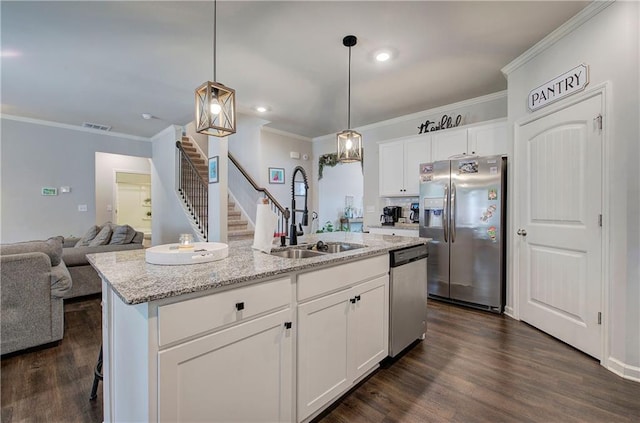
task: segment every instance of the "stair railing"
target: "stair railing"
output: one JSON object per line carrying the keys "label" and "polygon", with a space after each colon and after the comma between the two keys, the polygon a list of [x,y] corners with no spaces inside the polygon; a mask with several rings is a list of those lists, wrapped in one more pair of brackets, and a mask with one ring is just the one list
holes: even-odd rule
{"label": "stair railing", "polygon": [[[231,182],[231,172],[235,171],[242,175],[243,179],[247,181],[256,194],[261,194],[263,198],[267,198],[271,209],[278,217],[278,222],[276,232],[274,235],[283,235],[288,236],[288,230],[290,215],[289,209],[282,206],[268,190],[259,186],[240,164],[233,155],[229,151],[228,156],[229,160],[234,166],[229,168],[230,174],[230,184]],[[255,205],[257,204],[256,198],[247,199],[247,203]],[[234,190],[234,195],[239,196],[239,192]]]}
{"label": "stair railing", "polygon": [[178,162],[178,192],[197,225],[200,232],[206,242],[208,235],[208,185],[201,175],[198,171],[195,165],[184,149],[181,142],[177,140],[176,145],[179,153]]}

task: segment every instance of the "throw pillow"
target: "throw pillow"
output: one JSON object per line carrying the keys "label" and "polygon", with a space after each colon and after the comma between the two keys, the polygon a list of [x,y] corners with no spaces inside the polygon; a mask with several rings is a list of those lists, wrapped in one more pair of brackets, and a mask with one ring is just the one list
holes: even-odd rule
{"label": "throw pillow", "polygon": [[111,226],[105,225],[96,236],[87,246],[92,247],[109,244],[108,243],[112,235],[112,231],[110,227]]}
{"label": "throw pillow", "polygon": [[75,247],[79,247],[88,246],[90,242],[94,239],[99,232],[100,232],[101,228],[95,225],[93,225],[80,239],[75,245]]}
{"label": "throw pillow", "polygon": [[130,244],[136,232],[135,229],[128,225],[122,225],[120,226],[116,226],[113,230],[112,236],[109,244],[112,245]]}

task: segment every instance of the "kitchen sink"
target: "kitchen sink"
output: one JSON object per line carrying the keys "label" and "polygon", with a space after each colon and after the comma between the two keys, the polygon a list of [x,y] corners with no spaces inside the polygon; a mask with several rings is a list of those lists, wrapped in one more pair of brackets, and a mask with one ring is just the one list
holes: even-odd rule
{"label": "kitchen sink", "polygon": [[326,243],[327,250],[321,250],[327,253],[336,253],[349,251],[362,248],[366,246],[360,244],[338,243]]}
{"label": "kitchen sink", "polygon": [[286,258],[297,259],[317,257],[321,256],[326,255],[326,253],[304,249],[289,249],[285,250],[279,251],[274,251],[270,253],[271,255]]}

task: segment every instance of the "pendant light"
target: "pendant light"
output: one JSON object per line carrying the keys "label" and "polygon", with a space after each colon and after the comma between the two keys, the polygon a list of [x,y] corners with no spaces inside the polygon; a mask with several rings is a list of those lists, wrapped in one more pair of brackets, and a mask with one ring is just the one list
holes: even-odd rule
{"label": "pendant light", "polygon": [[214,0],[213,37],[213,82],[207,81],[195,90],[196,124],[196,132],[219,137],[225,137],[236,132],[235,90],[224,85],[216,81],[216,1]]}
{"label": "pendant light", "polygon": [[350,119],[350,102],[351,80],[351,47],[355,46],[357,42],[357,37],[353,35],[349,35],[343,38],[343,45],[349,48],[348,100],[348,129],[337,134],[337,158],[339,162],[346,163],[362,161],[362,136],[358,132],[351,130]]}

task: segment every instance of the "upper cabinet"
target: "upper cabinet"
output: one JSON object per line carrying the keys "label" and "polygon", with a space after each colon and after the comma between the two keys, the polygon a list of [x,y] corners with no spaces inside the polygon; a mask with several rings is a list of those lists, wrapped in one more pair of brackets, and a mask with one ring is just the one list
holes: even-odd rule
{"label": "upper cabinet", "polygon": [[452,129],[440,132],[437,132],[432,135],[432,153],[433,161],[446,160],[453,156],[464,155],[489,156],[494,155],[505,155],[509,153],[507,123],[506,119],[502,119],[486,123],[482,123],[457,129]]}
{"label": "upper cabinet", "polygon": [[389,197],[398,196],[417,196],[419,193],[419,163],[431,162],[431,135],[427,134],[395,141],[379,144],[379,190],[380,196],[385,196]]}
{"label": "upper cabinet", "polygon": [[466,155],[486,156],[497,155],[506,155],[510,153],[508,131],[506,118],[487,122],[470,125],[459,128],[453,128],[387,142],[379,144],[379,196],[386,197],[419,196],[419,163],[424,163],[449,159],[453,156]]}

